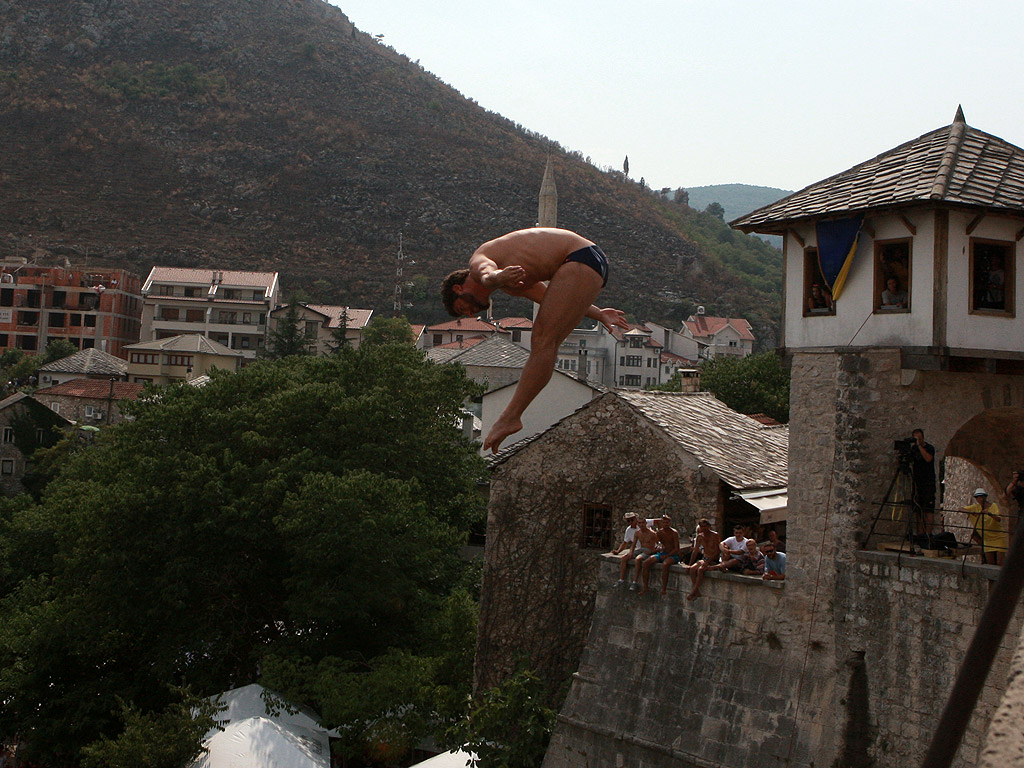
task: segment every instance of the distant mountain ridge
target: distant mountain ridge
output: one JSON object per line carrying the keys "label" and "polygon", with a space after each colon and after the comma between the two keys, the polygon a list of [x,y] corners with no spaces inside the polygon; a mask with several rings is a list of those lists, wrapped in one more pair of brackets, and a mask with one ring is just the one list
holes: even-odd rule
{"label": "distant mountain ridge", "polygon": [[689,205],[698,210],[703,210],[714,201],[722,205],[725,211],[725,220],[730,221],[776,201],[792,193],[792,191],[775,188],[742,184],[721,184],[686,188],[689,195]]}
{"label": "distant mountain ridge", "polygon": [[[558,190],[560,223],[602,244],[612,261],[611,279],[601,301],[624,308],[633,318],[678,323],[702,303],[709,313],[748,317],[769,345],[781,307],[781,258],[777,251],[699,211],[666,201],[619,173],[600,171],[573,152],[478,105],[387,46],[355,28],[341,10],[320,0],[94,0],[55,4],[47,0],[0,0],[0,200],[0,257],[9,255],[122,265],[144,275],[152,264],[280,271],[286,291],[302,287],[314,302],[391,310],[399,235],[407,261],[402,283],[407,314],[422,322],[443,318],[437,297],[437,282],[486,239],[535,223],[541,174],[550,154]],[[524,314],[516,300],[501,301],[495,311]]]}

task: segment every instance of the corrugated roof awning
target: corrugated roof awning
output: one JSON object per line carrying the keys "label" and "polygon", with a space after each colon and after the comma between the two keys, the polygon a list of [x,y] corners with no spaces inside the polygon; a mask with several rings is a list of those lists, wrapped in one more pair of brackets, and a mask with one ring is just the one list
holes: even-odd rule
{"label": "corrugated roof awning", "polygon": [[787,520],[788,504],[788,488],[751,491],[737,491],[738,496],[758,509],[760,513],[760,524],[768,524]]}

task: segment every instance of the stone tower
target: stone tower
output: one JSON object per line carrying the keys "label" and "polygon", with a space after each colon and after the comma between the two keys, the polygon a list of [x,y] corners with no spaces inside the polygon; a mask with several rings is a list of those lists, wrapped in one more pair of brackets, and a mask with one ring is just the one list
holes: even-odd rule
{"label": "stone tower", "polygon": [[[900,463],[896,442],[920,427],[935,449],[934,464],[938,478],[935,525],[968,543],[972,532],[956,509],[973,501],[947,467],[969,465],[977,484],[987,486],[1004,512],[1014,511],[1001,491],[1024,461],[1024,268],[1024,150],[969,126],[959,108],[953,122],[732,222],[741,231],[780,234],[784,239],[783,346],[791,367],[789,524],[792,569],[786,595],[805,604],[822,674],[840,674],[857,658],[864,689],[863,701],[874,722],[884,723],[891,713],[907,711],[899,667],[929,671],[914,678],[914,699],[937,702],[914,727],[922,753],[959,665],[964,640],[929,624],[926,615],[957,617],[956,604],[979,598],[963,571],[956,579],[927,575],[926,558],[900,554],[892,567],[874,562],[885,543],[908,550],[907,533],[924,533],[926,521],[900,519],[886,502]],[[978,705],[958,764],[975,764],[979,738],[1005,683],[1010,651],[1020,637],[1018,623],[987,683],[991,690]],[[888,572],[891,591],[925,576],[923,593],[887,603],[884,618],[866,606]],[[819,701],[818,725],[849,723],[848,692],[839,687],[835,695]],[[865,750],[882,763],[884,747],[907,742],[907,719],[900,735],[878,726]],[[826,755],[843,755],[839,739],[817,745]],[[896,647],[905,648],[903,663],[894,667],[883,660]],[[973,634],[972,617],[962,614],[955,632]],[[995,578],[996,566],[979,566],[979,576]],[[1004,515],[1003,525],[1012,529],[1017,516]],[[936,644],[952,642],[955,652],[942,651]]]}
{"label": "stone tower", "polygon": [[557,209],[558,203],[556,186],[551,161],[551,157],[549,153],[546,163],[539,194],[537,223],[537,227],[557,227]]}
{"label": "stone tower", "polygon": [[[900,461],[896,442],[923,428],[939,469],[939,524],[966,544],[972,536],[955,510],[971,501],[947,466],[967,464],[1004,511],[1010,508],[1002,494],[1012,471],[1024,465],[1024,150],[967,125],[959,109],[953,122],[734,221],[736,228],[784,237],[784,354],[791,366],[786,578],[769,589],[756,577],[715,582],[692,601],[682,596],[690,581],[683,571],[669,574],[666,594],[642,597],[616,586],[617,561],[599,562],[588,634],[542,768],[586,768],[594,766],[848,768],[920,764],[973,635],[989,630],[978,623],[998,567],[981,563],[977,554],[932,558],[911,550],[918,520],[886,501]],[[978,766],[988,733],[1020,737],[1019,714],[1001,704],[1021,637],[1022,613],[1018,606],[954,760],[955,768]],[[577,479],[584,457],[564,469],[555,457],[535,464]],[[586,429],[607,431],[607,445],[628,442],[597,418]],[[667,503],[683,517],[698,511],[678,493]],[[664,486],[664,473],[653,472],[650,499]],[[1019,675],[1005,700],[1024,700]]]}

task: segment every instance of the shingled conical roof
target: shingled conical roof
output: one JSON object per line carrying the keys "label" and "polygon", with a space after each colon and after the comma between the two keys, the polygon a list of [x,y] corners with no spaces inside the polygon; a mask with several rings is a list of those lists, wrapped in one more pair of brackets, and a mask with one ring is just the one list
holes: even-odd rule
{"label": "shingled conical roof", "polygon": [[1024,212],[1024,150],[1001,139],[967,125],[959,107],[952,124],[923,135],[841,173],[814,184],[732,222],[733,227],[748,232],[780,232],[795,220],[848,215],[863,212],[938,203],[961,207]]}

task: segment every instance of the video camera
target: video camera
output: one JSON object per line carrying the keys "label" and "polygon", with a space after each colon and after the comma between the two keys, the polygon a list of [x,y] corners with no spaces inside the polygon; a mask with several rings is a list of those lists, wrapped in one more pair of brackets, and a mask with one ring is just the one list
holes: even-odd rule
{"label": "video camera", "polygon": [[917,442],[915,438],[911,437],[894,441],[894,449],[901,462],[912,461],[914,457],[914,452],[917,446]]}

